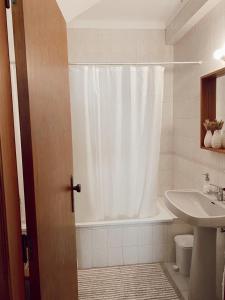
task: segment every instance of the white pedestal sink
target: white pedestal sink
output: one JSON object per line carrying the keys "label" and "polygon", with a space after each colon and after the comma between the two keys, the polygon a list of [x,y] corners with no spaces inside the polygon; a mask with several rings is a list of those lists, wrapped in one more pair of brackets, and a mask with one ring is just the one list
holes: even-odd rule
{"label": "white pedestal sink", "polygon": [[177,190],[173,191],[167,191],[165,194],[167,207],[178,217],[184,221],[194,226],[194,243],[191,268],[189,300],[216,300],[216,238],[217,228],[225,226],[225,206],[219,202],[198,191],[192,190]]}

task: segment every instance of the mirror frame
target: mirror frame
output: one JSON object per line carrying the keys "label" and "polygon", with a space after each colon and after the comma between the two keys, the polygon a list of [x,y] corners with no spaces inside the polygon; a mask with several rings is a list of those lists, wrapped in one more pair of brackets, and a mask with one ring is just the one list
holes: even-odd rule
{"label": "mirror frame", "polygon": [[208,74],[201,77],[201,105],[200,110],[201,114],[200,121],[200,147],[203,149],[215,152],[221,153],[225,153],[225,149],[221,149],[207,148],[204,145],[204,139],[206,131],[203,125],[204,121],[207,119],[213,120],[216,119],[216,82],[218,77],[220,77],[225,76],[225,68],[223,68]]}

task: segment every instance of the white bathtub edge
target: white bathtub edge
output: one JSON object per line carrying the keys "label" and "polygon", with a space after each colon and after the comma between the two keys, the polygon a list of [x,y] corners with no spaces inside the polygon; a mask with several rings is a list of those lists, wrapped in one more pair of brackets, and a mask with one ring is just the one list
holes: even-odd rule
{"label": "white bathtub edge", "polygon": [[[109,226],[130,225],[138,224],[163,223],[172,223],[173,221],[178,219],[176,216],[171,213],[165,205],[164,202],[164,197],[160,198],[157,204],[159,209],[159,214],[153,217],[136,219],[117,220],[109,221],[99,221],[76,223],[75,227],[78,228],[98,227],[105,226]],[[26,234],[26,225],[24,222],[21,229],[23,234]]]}
{"label": "white bathtub edge", "polygon": [[170,212],[165,206],[163,198],[160,198],[157,204],[159,209],[159,214],[153,217],[136,219],[117,220],[107,221],[102,221],[84,222],[80,222],[76,223],[76,228],[99,227],[104,226],[109,226],[130,225],[138,224],[159,223],[168,223],[172,222],[178,218]]}

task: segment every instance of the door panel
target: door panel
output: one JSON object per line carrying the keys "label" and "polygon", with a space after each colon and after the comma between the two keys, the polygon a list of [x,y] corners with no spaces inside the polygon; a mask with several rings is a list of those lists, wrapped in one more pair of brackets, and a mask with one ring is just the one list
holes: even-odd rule
{"label": "door panel", "polygon": [[0,0],[0,271],[0,298],[5,300],[12,299],[19,300],[24,299],[24,276],[22,254],[20,213],[19,202],[19,197],[17,177],[16,157],[13,119],[12,96],[11,90],[10,71],[7,34],[5,0]]}
{"label": "door panel", "polygon": [[29,240],[31,299],[56,300],[68,300],[77,299],[75,228],[75,220],[71,208],[71,201],[70,178],[73,173],[71,122],[69,92],[66,25],[55,0],[28,0],[17,0],[12,8],[13,14],[15,48],[21,131],[21,136],[24,178],[25,199],[27,230]]}

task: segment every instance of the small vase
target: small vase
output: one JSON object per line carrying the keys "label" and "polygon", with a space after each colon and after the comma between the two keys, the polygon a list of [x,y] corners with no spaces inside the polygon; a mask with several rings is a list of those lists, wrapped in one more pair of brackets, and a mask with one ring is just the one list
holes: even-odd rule
{"label": "small vase", "polygon": [[225,148],[225,131],[222,131],[221,138],[222,149],[223,148]]}
{"label": "small vase", "polygon": [[221,146],[221,139],[222,141],[220,130],[215,130],[213,135],[212,138],[212,147],[216,149],[217,149],[221,148],[222,144]]}
{"label": "small vase", "polygon": [[204,140],[204,146],[207,148],[212,147],[212,134],[211,130],[207,130]]}

